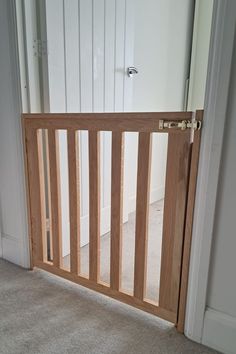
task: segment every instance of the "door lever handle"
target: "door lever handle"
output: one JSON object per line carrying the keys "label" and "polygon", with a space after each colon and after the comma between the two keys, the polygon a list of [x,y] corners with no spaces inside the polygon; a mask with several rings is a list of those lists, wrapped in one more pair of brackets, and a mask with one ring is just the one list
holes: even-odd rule
{"label": "door lever handle", "polygon": [[128,77],[133,77],[133,75],[138,74],[138,72],[137,68],[133,67],[128,67],[127,69],[127,73]]}

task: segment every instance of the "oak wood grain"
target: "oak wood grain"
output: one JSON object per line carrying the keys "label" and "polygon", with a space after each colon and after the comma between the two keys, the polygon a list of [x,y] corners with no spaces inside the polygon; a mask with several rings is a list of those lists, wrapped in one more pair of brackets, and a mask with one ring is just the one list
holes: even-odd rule
{"label": "oak wood grain", "polygon": [[60,181],[59,149],[58,131],[53,129],[48,129],[48,150],[49,156],[50,178],[50,187],[51,209],[51,225],[52,229],[53,251],[53,262],[54,266],[59,267],[62,265],[62,244],[61,207]]}
{"label": "oak wood grain", "polygon": [[37,133],[38,154],[39,174],[40,188],[41,208],[41,212],[42,232],[42,236],[43,254],[43,258],[46,262],[47,258],[47,238],[46,217],[46,199],[45,178],[44,158],[43,149],[43,134],[42,130],[38,130]]}
{"label": "oak wood grain", "polygon": [[189,172],[190,142],[190,130],[187,130],[178,135],[174,133],[169,135],[168,146],[165,191],[163,229],[160,282],[159,303],[160,307],[177,313],[178,307],[180,283],[182,256],[182,250],[183,242],[186,207]]}
{"label": "oak wood grain", "polygon": [[150,177],[151,155],[151,145],[152,137],[150,133],[139,133],[138,154],[137,186],[136,218],[135,237],[135,254],[134,277],[134,296],[142,301],[144,299],[146,290],[146,278],[147,248],[148,226],[149,205],[150,185]]}
{"label": "oak wood grain", "polygon": [[72,129],[67,132],[68,154],[69,194],[69,206],[70,228],[70,268],[71,272],[77,274],[80,270],[80,209],[79,178],[79,168],[78,133]]}
{"label": "oak wood grain", "polygon": [[[145,132],[163,132],[163,130],[159,130],[159,119],[172,120],[191,120],[192,115],[191,112],[161,112],[129,113],[123,112],[125,113],[68,113],[62,114],[58,113],[42,114],[24,114],[25,124],[29,124],[33,128],[37,129],[41,128],[50,129],[71,129],[95,131],[115,131],[120,132],[124,131]],[[180,135],[181,131],[179,131]]]}
{"label": "oak wood grain", "polygon": [[[196,191],[197,179],[198,167],[200,148],[201,134],[201,130],[194,132],[194,139],[192,145],[189,182],[188,191],[187,207],[185,227],[184,237],[183,256],[182,260],[181,281],[180,287],[179,306],[178,311],[177,330],[182,333],[184,332],[185,314],[186,310],[187,292],[188,283],[189,267],[191,246],[194,209]],[[196,119],[202,121],[204,111],[199,109],[196,113]]]}
{"label": "oak wood grain", "polygon": [[89,131],[89,276],[90,280],[97,282],[99,280],[100,270],[100,145],[99,132],[95,131]]}
{"label": "oak wood grain", "polygon": [[[192,112],[150,112],[147,113],[55,114],[31,114],[23,115],[23,122],[25,137],[25,150],[29,196],[30,229],[32,240],[32,256],[34,265],[143,310],[152,313],[177,324],[177,329],[183,332],[186,301],[188,272],[197,170],[200,142],[200,132],[195,132],[190,165],[190,130],[159,130],[159,120],[191,120]],[[163,227],[159,305],[145,299],[148,221],[151,151],[151,132],[160,132],[168,134],[168,148]],[[122,240],[123,168],[123,134],[126,130],[139,132],[139,143],[136,217],[134,295],[125,293],[120,287],[122,254],[121,250]],[[112,164],[111,235],[110,288],[99,280],[100,274],[100,147],[99,130],[112,131]],[[89,278],[79,276],[79,222],[80,218],[79,207],[79,174],[77,142],[75,130],[89,130]],[[70,271],[63,270],[61,248],[61,214],[58,133],[57,129],[68,129],[68,156],[70,220],[71,265]],[[48,262],[45,256],[45,236],[46,228],[44,170],[43,172],[41,132],[36,129],[48,129],[49,186],[51,207],[51,228],[53,251],[53,263]],[[203,112],[198,110],[196,119],[202,120]]]}
{"label": "oak wood grain", "polygon": [[47,230],[49,233],[49,250],[48,255],[50,260],[54,259],[53,258],[53,248],[52,229],[52,224],[51,219],[52,221],[51,212],[52,208],[51,207],[51,201],[50,178],[50,167],[49,160],[48,141],[48,132],[46,129],[45,134],[45,148],[46,168],[46,172],[45,177],[47,180],[47,197],[48,209]]}
{"label": "oak wood grain", "polygon": [[30,221],[31,240],[32,256],[32,265],[34,265],[37,260],[41,261],[45,260],[45,244],[46,226],[44,185],[43,184],[43,174],[41,156],[41,148],[40,144],[41,132],[36,131],[35,129],[27,128],[25,126],[25,144],[27,164],[27,171],[29,207]]}
{"label": "oak wood grain", "polygon": [[111,245],[110,268],[110,285],[112,289],[116,290],[120,290],[121,280],[122,249],[122,238],[123,216],[123,189],[124,149],[123,144],[124,142],[123,133],[117,132],[112,132],[112,171],[111,178],[112,182],[111,187]]}

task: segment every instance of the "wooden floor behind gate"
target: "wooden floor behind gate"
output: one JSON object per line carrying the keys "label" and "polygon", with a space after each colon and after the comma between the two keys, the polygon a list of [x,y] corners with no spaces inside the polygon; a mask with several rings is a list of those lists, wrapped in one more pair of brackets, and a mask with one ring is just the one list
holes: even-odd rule
{"label": "wooden floor behind gate", "polygon": [[[192,112],[162,112],[160,113],[111,113],[89,114],[23,114],[23,126],[25,141],[26,168],[28,184],[29,218],[31,237],[32,265],[40,268],[126,303],[156,315],[177,324],[179,316],[184,314],[191,234],[191,230],[200,136],[198,131],[193,145],[191,142],[191,130],[171,129],[160,129],[160,120],[177,122],[183,120],[192,121]],[[147,242],[152,133],[160,132],[168,134],[168,144],[163,232],[159,304],[145,298],[146,284]],[[121,288],[122,235],[123,213],[124,132],[135,132],[139,133],[135,241],[134,286],[133,293],[128,293]],[[111,245],[110,268],[110,284],[100,281],[100,158],[99,143],[100,131],[112,131],[111,204]],[[89,276],[82,276],[80,269],[80,210],[79,151],[78,136],[77,131],[88,130],[89,143]],[[70,232],[70,270],[63,269],[62,259],[62,244],[58,134],[59,130],[67,130],[68,156]],[[48,251],[47,226],[46,215],[43,134],[47,143],[46,151],[48,159],[49,183],[48,189],[50,202],[51,253],[49,258]],[[203,111],[197,111],[197,118],[201,120]],[[182,330],[183,322],[179,328]]]}

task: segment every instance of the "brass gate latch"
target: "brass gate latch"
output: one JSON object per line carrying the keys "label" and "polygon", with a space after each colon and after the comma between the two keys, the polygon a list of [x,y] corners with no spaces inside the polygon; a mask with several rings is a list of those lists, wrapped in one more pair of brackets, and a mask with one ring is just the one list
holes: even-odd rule
{"label": "brass gate latch", "polygon": [[195,120],[191,121],[187,120],[177,121],[169,121],[159,120],[159,128],[160,130],[169,129],[176,129],[185,130],[187,129],[200,130],[202,125],[200,121]]}

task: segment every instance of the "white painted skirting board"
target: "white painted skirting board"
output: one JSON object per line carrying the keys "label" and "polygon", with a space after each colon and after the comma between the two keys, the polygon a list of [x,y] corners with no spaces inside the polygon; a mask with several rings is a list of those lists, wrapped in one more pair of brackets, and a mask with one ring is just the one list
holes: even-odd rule
{"label": "white painted skirting board", "polygon": [[[110,231],[110,206],[108,206],[101,209],[101,235],[103,235]],[[89,215],[88,215],[81,217],[81,245],[82,247],[87,244],[89,243]],[[150,203],[163,199],[164,195],[164,187],[160,187],[162,188],[154,189],[150,194]],[[133,212],[136,208],[136,198],[134,197],[129,199],[129,213]],[[128,221],[128,217],[124,212],[124,216],[123,221],[124,223]],[[70,252],[67,249],[68,253],[65,254],[67,254]]]}
{"label": "white painted skirting board", "polygon": [[[151,204],[164,198],[164,195],[165,189],[163,185],[162,187],[155,189],[152,190],[150,194],[150,204]],[[134,196],[129,199],[129,213],[135,211],[136,207],[136,196]]]}
{"label": "white painted skirting board", "polygon": [[[3,257],[8,260],[18,264],[22,265],[21,262],[19,252],[19,246],[15,247],[16,243],[19,243],[18,239],[7,235],[3,235],[2,239],[3,239],[2,243],[3,245],[4,253]],[[86,215],[80,218],[81,226],[81,247],[82,247],[89,243],[89,215]],[[101,209],[101,235],[103,235],[110,231],[110,205]],[[150,203],[163,199],[164,195],[164,187],[162,187],[157,189],[153,189],[150,195]],[[136,198],[134,197],[129,200],[129,213],[133,212],[136,207]],[[67,256],[70,252],[69,243],[64,240],[63,245],[63,257]],[[124,220],[123,218],[124,223],[128,221],[128,215],[124,214]],[[64,229],[69,230],[69,225]],[[10,246],[14,246],[12,250]]]}
{"label": "white painted skirting board", "polygon": [[[82,216],[80,220],[81,224],[81,248],[89,243],[89,215],[84,215],[86,216]],[[110,231],[110,206],[108,206],[101,209],[101,235],[103,235]],[[150,194],[150,204],[159,200],[163,199],[164,195],[164,186],[157,189],[153,189],[151,193]],[[132,198],[130,198],[129,203],[129,213],[135,211],[136,207],[136,198],[135,196]],[[69,244],[68,242],[64,242],[63,255],[64,257],[70,253],[69,246],[68,248]],[[124,223],[128,221],[128,216],[124,212],[124,216],[123,221]]]}
{"label": "white painted skirting board", "polygon": [[[101,235],[103,235],[110,231],[110,206],[108,206],[101,209]],[[89,243],[89,215],[87,215],[80,218],[81,225],[81,245],[82,247],[87,244]],[[124,220],[125,223],[128,220]]]}
{"label": "white painted skirting board", "polygon": [[215,349],[223,353],[228,354],[236,354],[236,318],[228,315],[221,312],[210,309],[207,309],[205,313],[204,322],[202,342],[205,345]]}
{"label": "white painted skirting board", "polygon": [[[81,241],[80,239],[81,248],[89,243],[89,214],[86,215],[81,217],[80,220],[80,225],[81,229],[80,233]],[[109,232],[110,230],[110,214],[111,216],[110,210],[110,206],[108,206],[101,209],[101,217],[100,215],[101,221],[101,235],[103,235]],[[70,252],[69,245],[69,243],[64,241],[63,244],[63,257],[67,256]],[[128,215],[124,215],[123,221],[124,223],[128,221]],[[70,230],[69,229],[69,222],[68,220],[68,226],[66,229]]]}
{"label": "white painted skirting board", "polygon": [[22,242],[19,241],[21,240],[13,236],[2,233],[2,258],[14,263],[23,267],[26,267],[26,265],[23,258],[24,258],[24,246]]}

